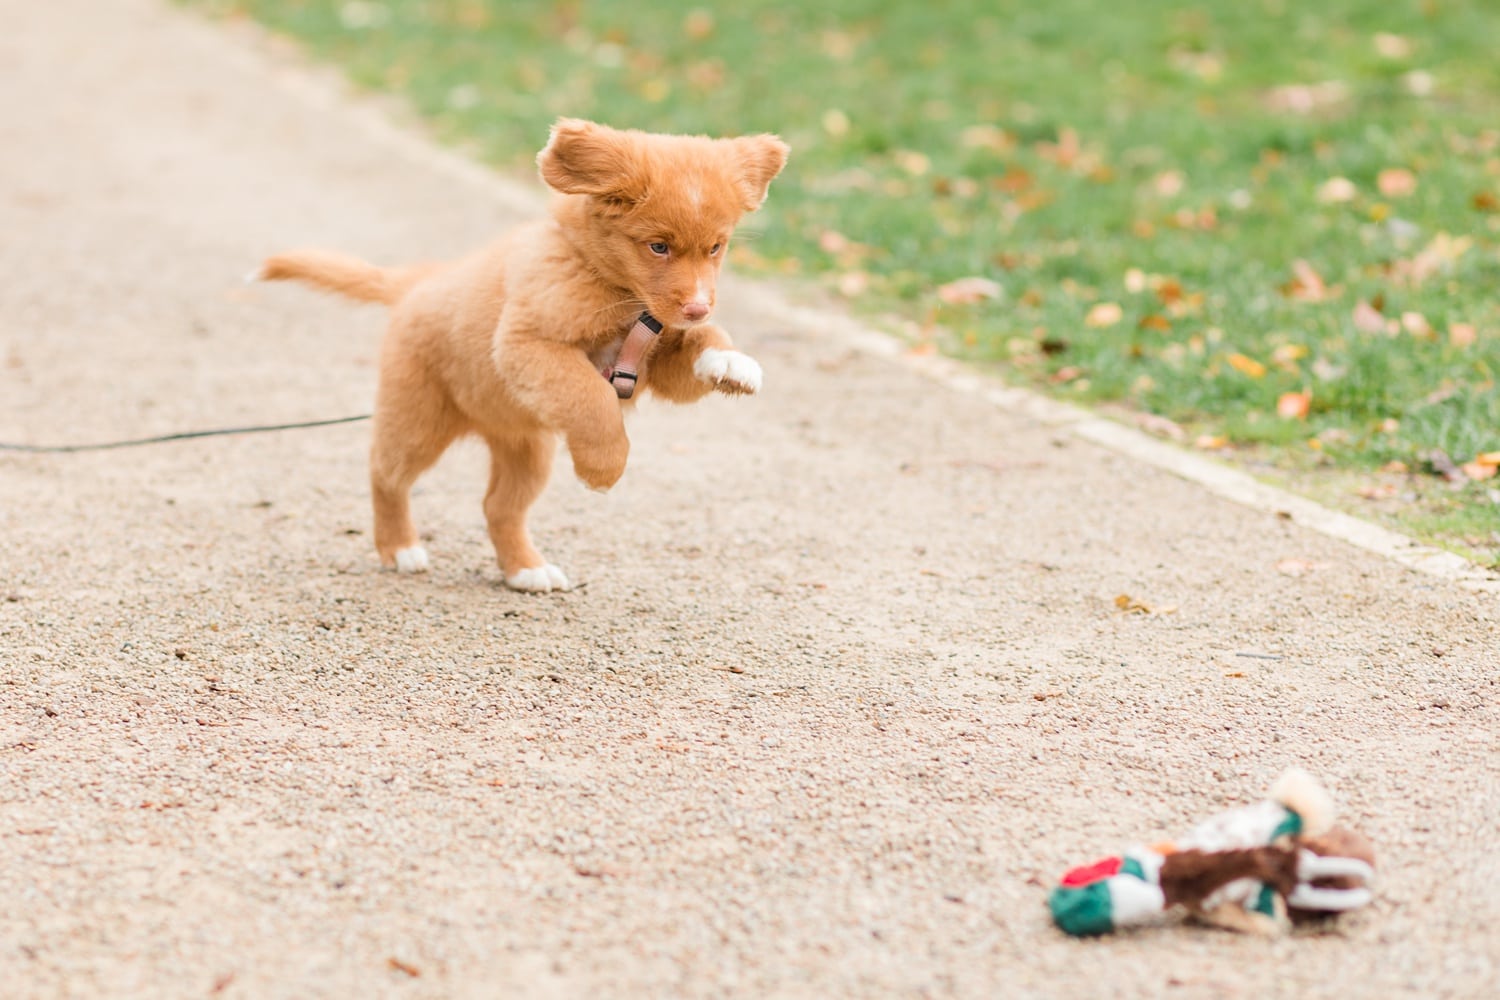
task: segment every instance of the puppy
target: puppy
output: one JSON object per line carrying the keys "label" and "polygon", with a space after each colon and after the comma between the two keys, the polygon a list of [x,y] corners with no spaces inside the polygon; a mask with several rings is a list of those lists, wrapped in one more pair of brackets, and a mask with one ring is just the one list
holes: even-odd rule
{"label": "puppy", "polygon": [[568,589],[568,578],[533,547],[526,516],[548,480],[558,435],[565,441],[577,476],[592,489],[606,490],[622,477],[629,449],[622,413],[643,389],[672,402],[691,402],[711,391],[745,395],[760,389],[762,370],[713,322],[716,281],[741,215],[758,209],[787,158],[788,147],[772,134],[723,139],[621,131],[577,119],[558,121],[538,159],[542,179],[558,193],[549,218],[519,227],[490,246],[458,261],[386,269],[328,251],[298,251],[270,257],[257,276],[265,280],[294,280],[393,309],[381,353],[370,462],[375,544],[381,563],[409,573],[429,568],[409,508],[412,483],[461,435],[478,434],[490,448],[491,466],[483,510],[506,585],[524,592]]}

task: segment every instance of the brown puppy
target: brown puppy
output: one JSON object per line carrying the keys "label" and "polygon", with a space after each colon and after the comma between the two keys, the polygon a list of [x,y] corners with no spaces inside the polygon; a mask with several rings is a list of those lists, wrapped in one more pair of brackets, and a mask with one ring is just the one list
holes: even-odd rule
{"label": "brown puppy", "polygon": [[522,226],[487,248],[455,262],[384,269],[350,257],[318,251],[293,252],[268,258],[258,276],[266,280],[298,280],[393,309],[383,344],[371,455],[371,479],[376,548],[384,565],[420,572],[429,566],[408,508],[413,482],[461,435],[478,434],[491,448],[491,471],[483,508],[505,582],[519,591],[567,589],[566,575],[539,554],[528,535],[527,512],[547,482],[558,435],[564,437],[579,479],[594,489],[606,490],[623,475],[629,448],[621,411],[635,384],[673,402],[690,402],[711,391],[754,393],[760,386],[762,369],[711,322],[716,282],[732,232],[743,214],[760,207],[789,150],[775,135],[717,139],[624,131],[566,118],[557,123],[538,159],[542,179],[559,194],[549,219]]}

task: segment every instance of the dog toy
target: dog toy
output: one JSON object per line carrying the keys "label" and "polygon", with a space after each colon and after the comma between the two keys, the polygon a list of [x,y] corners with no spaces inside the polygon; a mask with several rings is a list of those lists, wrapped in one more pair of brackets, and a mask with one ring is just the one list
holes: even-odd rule
{"label": "dog toy", "polygon": [[1273,784],[1267,800],[1224,812],[1198,825],[1181,839],[1140,847],[1067,872],[1050,894],[1049,905],[1054,922],[1069,935],[1094,936],[1122,928],[1162,922],[1178,906],[1209,924],[1259,934],[1280,934],[1291,922],[1315,919],[1363,906],[1371,900],[1375,858],[1371,843],[1357,832],[1333,826],[1334,807],[1324,787],[1307,772],[1292,768]]}

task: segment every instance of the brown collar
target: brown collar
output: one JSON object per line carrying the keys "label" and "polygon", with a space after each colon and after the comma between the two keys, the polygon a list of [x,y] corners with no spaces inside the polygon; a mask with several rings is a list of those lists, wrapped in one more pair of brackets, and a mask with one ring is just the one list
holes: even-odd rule
{"label": "brown collar", "polygon": [[642,312],[626,336],[618,356],[612,365],[601,369],[601,373],[614,387],[620,399],[630,399],[634,394],[640,366],[645,354],[664,326],[648,312]]}

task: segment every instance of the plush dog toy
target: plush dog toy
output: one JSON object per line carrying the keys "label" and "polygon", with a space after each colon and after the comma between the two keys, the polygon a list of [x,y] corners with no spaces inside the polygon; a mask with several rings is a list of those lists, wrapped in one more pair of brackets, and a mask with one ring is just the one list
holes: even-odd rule
{"label": "plush dog toy", "polygon": [[1279,934],[1291,922],[1327,916],[1362,906],[1371,901],[1375,858],[1370,842],[1354,831],[1333,827],[1334,807],[1322,785],[1308,773],[1292,768],[1274,783],[1266,801],[1234,809],[1209,819],[1178,840],[1127,850],[1124,854],[1067,871],[1048,899],[1053,919],[1062,930],[1075,936],[1090,936],[1161,921],[1177,906],[1205,922],[1232,929],[1262,934]]}

